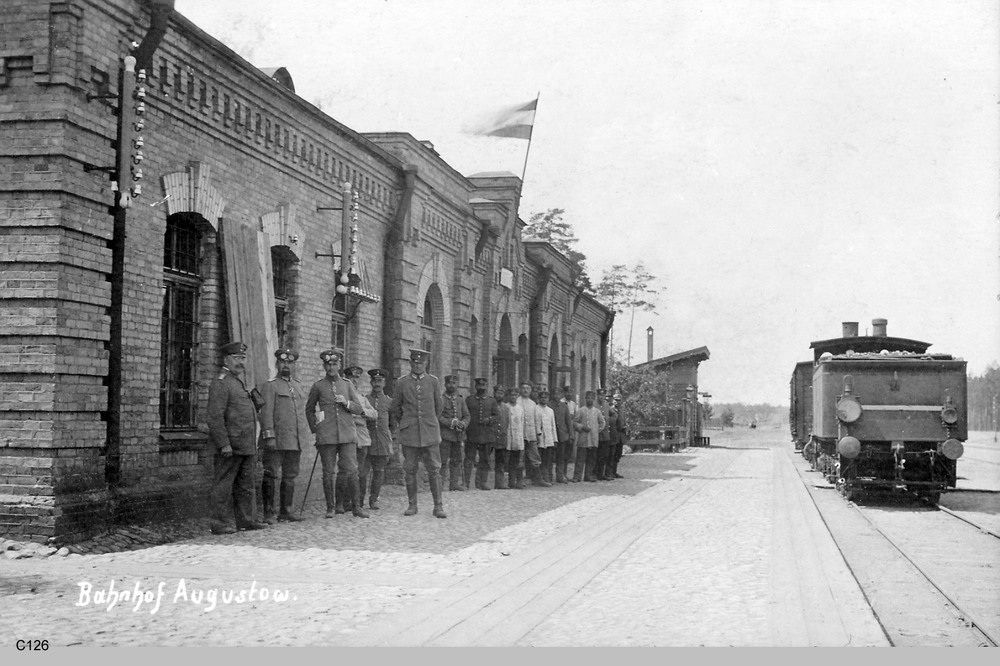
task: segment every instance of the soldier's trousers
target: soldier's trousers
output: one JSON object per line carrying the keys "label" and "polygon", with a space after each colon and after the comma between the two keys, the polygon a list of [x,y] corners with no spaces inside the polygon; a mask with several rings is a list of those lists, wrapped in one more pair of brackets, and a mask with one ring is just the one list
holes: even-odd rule
{"label": "soldier's trousers", "polygon": [[444,478],[447,476],[452,480],[453,485],[457,479],[462,478],[463,456],[463,442],[457,441],[442,440],[439,447],[440,455],[441,477]]}
{"label": "soldier's trousers", "polygon": [[[279,496],[281,500],[280,511],[286,512],[291,508],[294,491],[294,484],[299,472],[301,450],[263,450],[263,473],[262,494],[266,503],[270,499],[273,503],[273,490],[280,471],[280,485]],[[273,512],[273,506],[264,506],[265,513]]]}
{"label": "soldier's trousers", "polygon": [[384,477],[384,471],[389,459],[389,455],[376,455],[369,453],[365,458],[361,465],[360,476],[360,497],[363,504],[370,482],[371,497],[372,501],[377,500],[379,496]]}
{"label": "soldier's trousers", "polygon": [[571,439],[555,443],[555,457],[557,477],[566,477],[568,464],[572,461],[572,453],[573,443]]}
{"label": "soldier's trousers", "polygon": [[610,440],[599,440],[597,449],[595,469],[594,473],[597,479],[604,479],[610,470]]}
{"label": "soldier's trousers", "polygon": [[541,459],[537,441],[524,440],[523,466],[526,471],[526,475],[533,480],[541,465]]}
{"label": "soldier's trousers", "polygon": [[357,447],[355,442],[340,444],[327,444],[317,445],[322,465],[323,477],[323,487],[328,510],[332,510],[335,505],[335,481],[339,473],[345,480],[352,476],[356,479],[358,474]]}
{"label": "soldier's trousers", "polygon": [[[479,445],[472,442],[466,441],[464,445],[464,466],[467,477],[473,468],[477,466],[477,456],[479,452]],[[480,466],[479,464],[480,469],[482,460],[480,456],[479,460]]]}
{"label": "soldier's trousers", "polygon": [[227,457],[216,454],[213,463],[214,470],[211,494],[212,515],[214,519],[223,522],[228,522],[228,512],[231,504],[237,528],[253,521],[255,504],[254,481],[255,455],[234,455]]}

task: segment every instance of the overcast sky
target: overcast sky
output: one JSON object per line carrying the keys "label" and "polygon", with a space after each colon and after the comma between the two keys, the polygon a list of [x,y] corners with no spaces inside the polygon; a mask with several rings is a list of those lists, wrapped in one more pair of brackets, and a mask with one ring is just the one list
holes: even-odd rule
{"label": "overcast sky", "polygon": [[[859,321],[863,334],[875,317],[888,319],[888,334],[932,342],[932,351],[963,357],[975,375],[1000,358],[1000,15],[996,1],[686,1],[370,0],[176,0],[176,9],[258,67],[286,66],[300,96],[357,131],[404,131],[432,143],[446,161],[463,174],[503,169],[521,175],[527,141],[469,136],[461,131],[486,113],[540,96],[523,191],[521,217],[557,206],[566,210],[595,283],[610,265],[643,261],[664,288],[655,314],[635,314],[632,363],[646,360],[645,329],[654,326],[655,357],[707,345],[712,358],[700,366],[700,389],[713,393],[713,401],[786,403],[793,364],[811,358],[809,342],[839,336],[842,321]],[[616,322],[616,343],[627,347],[629,316]]]}

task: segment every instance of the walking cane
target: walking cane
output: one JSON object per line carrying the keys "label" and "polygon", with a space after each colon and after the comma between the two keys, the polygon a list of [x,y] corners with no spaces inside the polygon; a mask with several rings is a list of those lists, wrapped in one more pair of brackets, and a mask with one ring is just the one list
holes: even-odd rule
{"label": "walking cane", "polygon": [[316,449],[316,455],[309,478],[306,489],[300,509],[300,516],[304,510],[304,506],[306,502],[308,495],[309,490],[319,456],[319,451],[317,446]]}

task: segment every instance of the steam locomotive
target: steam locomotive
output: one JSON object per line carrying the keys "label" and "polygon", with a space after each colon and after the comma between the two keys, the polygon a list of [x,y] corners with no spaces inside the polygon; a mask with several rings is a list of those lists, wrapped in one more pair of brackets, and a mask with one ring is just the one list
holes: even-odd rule
{"label": "steam locomotive", "polygon": [[814,360],[797,364],[791,378],[790,430],[794,446],[850,500],[865,490],[911,491],[936,503],[942,491],[956,485],[957,459],[962,456],[967,435],[967,393],[966,362],[946,354],[927,354],[930,343],[887,336],[885,319],[873,319],[872,335],[859,336],[857,322],[844,322],[841,337],[813,342]]}

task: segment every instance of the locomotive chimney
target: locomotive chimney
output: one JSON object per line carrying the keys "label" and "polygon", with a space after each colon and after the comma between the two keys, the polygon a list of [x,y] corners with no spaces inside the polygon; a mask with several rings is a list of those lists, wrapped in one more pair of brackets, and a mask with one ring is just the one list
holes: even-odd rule
{"label": "locomotive chimney", "polygon": [[872,322],[873,330],[872,335],[876,337],[887,337],[887,320],[879,318],[877,319],[873,319]]}
{"label": "locomotive chimney", "polygon": [[858,322],[842,322],[842,337],[847,338],[853,337],[857,337],[858,335],[859,326]]}
{"label": "locomotive chimney", "polygon": [[653,360],[653,333],[654,329],[651,326],[647,328],[647,362],[648,362]]}

